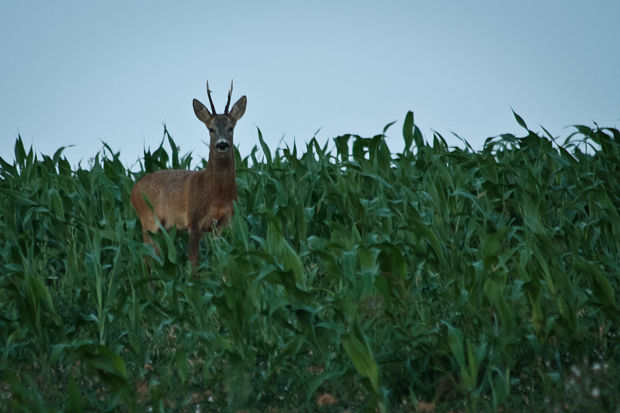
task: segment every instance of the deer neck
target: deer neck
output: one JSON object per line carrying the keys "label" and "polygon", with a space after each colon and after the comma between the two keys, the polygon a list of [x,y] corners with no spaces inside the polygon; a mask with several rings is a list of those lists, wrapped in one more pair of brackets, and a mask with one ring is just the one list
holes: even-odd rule
{"label": "deer neck", "polygon": [[236,200],[237,196],[236,177],[235,164],[233,156],[223,158],[215,156],[210,156],[206,169],[203,171],[205,178],[206,176],[208,190],[212,194],[217,194],[217,197],[220,201],[229,202]]}

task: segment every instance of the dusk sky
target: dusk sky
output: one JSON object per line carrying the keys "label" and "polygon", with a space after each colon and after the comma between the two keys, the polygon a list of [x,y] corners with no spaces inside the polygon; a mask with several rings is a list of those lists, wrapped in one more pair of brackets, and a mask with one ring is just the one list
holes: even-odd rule
{"label": "dusk sky", "polygon": [[158,147],[165,123],[183,153],[194,152],[194,158],[208,156],[207,131],[191,110],[193,97],[207,103],[205,84],[209,79],[217,109],[223,110],[230,81],[234,79],[233,104],[242,94],[248,97],[247,111],[235,129],[235,141],[243,157],[258,143],[256,128],[260,128],[270,146],[305,145],[315,134],[320,142],[345,133],[373,136],[389,122],[398,121],[387,133],[392,150],[402,149],[402,120],[410,109],[427,140],[436,129],[453,145],[463,146],[450,132],[455,132],[479,150],[487,137],[505,133],[523,134],[511,113],[514,108],[536,132],[543,126],[555,136],[566,137],[574,124],[620,127],[620,0],[508,1],[265,1],[261,2],[221,1],[3,1],[0,6],[0,156],[13,162],[13,147],[18,134],[39,153],[52,155],[59,146],[75,145],[64,152],[71,161],[85,166],[105,142],[121,154],[124,164],[135,167],[145,147]]}

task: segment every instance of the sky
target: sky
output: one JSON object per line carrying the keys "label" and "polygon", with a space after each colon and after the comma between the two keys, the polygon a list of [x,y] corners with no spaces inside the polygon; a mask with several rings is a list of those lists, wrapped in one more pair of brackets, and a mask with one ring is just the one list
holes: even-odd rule
{"label": "sky", "polygon": [[303,147],[314,136],[322,143],[345,133],[373,136],[394,120],[386,139],[393,151],[402,149],[402,122],[409,109],[428,141],[436,130],[452,145],[462,146],[455,133],[480,150],[486,138],[504,133],[524,134],[512,115],[513,109],[523,117],[531,129],[539,132],[542,126],[558,137],[567,137],[573,124],[620,126],[620,0],[512,1],[299,1],[131,1],[7,0],[0,3],[0,156],[12,163],[14,143],[18,135],[39,154],[52,155],[60,146],[69,146],[64,153],[70,161],[84,165],[107,143],[134,170],[145,148],[156,148],[162,140],[164,123],[183,153],[193,152],[194,158],[208,156],[206,127],[193,114],[192,98],[207,102],[205,84],[208,79],[218,111],[222,111],[230,83],[234,79],[233,103],[244,94],[248,100],[246,113],[235,128],[235,143],[244,157],[258,144],[257,127],[272,148],[296,145]]}

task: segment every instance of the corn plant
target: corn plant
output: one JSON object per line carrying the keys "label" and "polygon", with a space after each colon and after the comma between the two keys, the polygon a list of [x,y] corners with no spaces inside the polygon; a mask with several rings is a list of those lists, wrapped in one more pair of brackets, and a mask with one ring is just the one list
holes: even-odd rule
{"label": "corn plant", "polygon": [[581,410],[618,411],[620,379],[619,307],[616,294],[620,286],[620,131],[612,128],[578,126],[563,140],[548,133],[536,134],[517,113],[513,114],[525,135],[504,134],[488,139],[482,149],[450,147],[439,133],[426,140],[409,112],[402,127],[403,151],[391,152],[390,124],[374,137],[344,135],[333,138],[334,150],[312,138],[304,147],[269,148],[259,129],[258,144],[246,158],[236,153],[238,199],[232,224],[218,238],[206,235],[195,278],[185,255],[187,238],[175,229],[152,235],[158,251],[142,243],[141,228],[128,199],[132,184],[146,173],[165,168],[190,169],[193,154],[182,154],[166,127],[160,147],[143,152],[137,171],[127,168],[107,145],[85,165],[71,166],[61,148],[51,156],[36,154],[17,137],[13,162],[0,161],[0,411],[146,411],[416,411]]}

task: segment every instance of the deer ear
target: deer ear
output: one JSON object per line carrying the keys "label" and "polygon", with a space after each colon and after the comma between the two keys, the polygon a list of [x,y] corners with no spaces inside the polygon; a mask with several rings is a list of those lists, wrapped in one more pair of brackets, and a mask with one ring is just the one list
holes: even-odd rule
{"label": "deer ear", "polygon": [[231,118],[236,122],[244,115],[246,108],[247,100],[246,96],[242,96],[234,105],[231,110],[230,115]]}
{"label": "deer ear", "polygon": [[208,110],[201,102],[196,99],[193,99],[193,106],[195,114],[199,120],[200,120],[207,125],[210,121],[212,117],[211,113]]}

